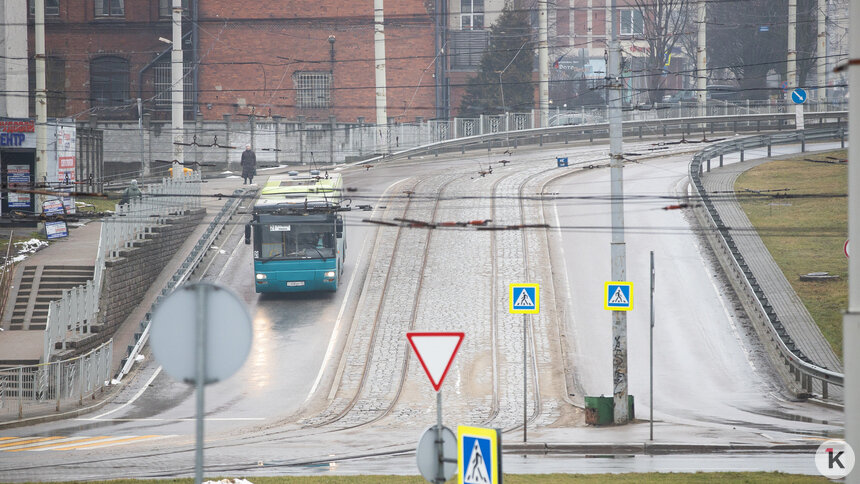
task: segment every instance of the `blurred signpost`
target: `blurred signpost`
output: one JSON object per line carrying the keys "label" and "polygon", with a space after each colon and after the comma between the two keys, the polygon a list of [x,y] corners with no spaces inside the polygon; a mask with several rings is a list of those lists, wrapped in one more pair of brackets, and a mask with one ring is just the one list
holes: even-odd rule
{"label": "blurred signpost", "polygon": [[203,441],[204,385],[221,381],[233,375],[244,363],[250,350],[252,338],[252,324],[247,309],[237,296],[225,288],[210,283],[195,283],[181,287],[163,301],[154,312],[150,340],[155,358],[163,367],[164,371],[175,379],[196,385],[196,448],[195,483],[201,484],[203,476]]}
{"label": "blurred signpost", "polygon": [[456,471],[457,440],[452,430],[442,425],[442,408],[441,387],[459,348],[464,338],[464,332],[411,332],[406,335],[409,342],[437,394],[437,424],[427,429],[420,439],[416,453],[419,470],[425,479],[435,484],[444,484]]}

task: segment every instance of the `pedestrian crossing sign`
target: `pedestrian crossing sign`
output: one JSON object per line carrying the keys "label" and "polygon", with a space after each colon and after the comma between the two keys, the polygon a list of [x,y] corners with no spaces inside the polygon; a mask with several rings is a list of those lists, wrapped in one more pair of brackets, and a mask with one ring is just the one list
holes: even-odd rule
{"label": "pedestrian crossing sign", "polygon": [[539,312],[539,284],[529,284],[513,283],[509,285],[510,291],[510,313],[521,314],[534,314]]}
{"label": "pedestrian crossing sign", "polygon": [[458,484],[499,484],[501,473],[499,430],[494,429],[480,428],[474,427],[458,426]]}
{"label": "pedestrian crossing sign", "polygon": [[622,311],[630,311],[633,307],[633,282],[605,281],[604,304],[605,310]]}

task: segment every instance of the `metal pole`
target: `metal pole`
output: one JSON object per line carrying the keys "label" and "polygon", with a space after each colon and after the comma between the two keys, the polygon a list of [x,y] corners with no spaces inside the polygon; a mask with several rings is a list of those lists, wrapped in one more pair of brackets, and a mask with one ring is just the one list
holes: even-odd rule
{"label": "metal pole", "polygon": [[540,121],[540,127],[544,128],[548,127],[549,109],[549,95],[548,90],[549,86],[548,63],[548,23],[547,0],[538,0],[538,27],[539,79],[539,99]]}
{"label": "metal pole", "polygon": [[[36,123],[35,127],[36,135],[36,147],[35,170],[33,181],[36,187],[46,181],[47,173],[47,108],[46,85],[46,63],[44,0],[35,0],[34,7],[35,11],[34,28],[36,80],[35,105]],[[41,213],[43,195],[36,194],[34,198],[35,204],[32,210],[36,213]]]}
{"label": "metal pole", "polygon": [[655,313],[654,312],[654,292],[655,280],[654,253],[652,250],[650,253],[650,328],[649,341],[649,371],[650,375],[649,379],[650,395],[649,399],[650,405],[650,440],[654,441],[653,425],[654,419],[653,415],[654,411],[653,370],[653,340]]}
{"label": "metal pole", "polygon": [[182,176],[182,164],[184,160],[183,140],[184,122],[183,61],[181,24],[182,6],[182,0],[172,0],[172,41],[171,64],[171,127],[173,134],[173,159],[177,162],[173,164],[173,178]]}
{"label": "metal pole", "polygon": [[[626,247],[624,237],[623,196],[623,160],[621,106],[620,45],[617,39],[617,13],[616,0],[611,1],[611,35],[609,55],[609,63],[607,70],[609,77],[608,84],[610,145],[611,205],[612,234],[611,241],[611,275],[613,281],[624,281],[626,277]],[[614,424],[626,424],[628,420],[627,387],[627,320],[625,311],[612,311],[613,357],[613,384]]]}
{"label": "metal pole", "polygon": [[437,414],[436,437],[437,454],[438,458],[437,473],[435,480],[436,484],[444,484],[446,480],[444,474],[444,451],[442,431],[442,392],[441,389],[437,392]]}
{"label": "metal pole", "polygon": [[698,28],[697,39],[697,50],[696,54],[697,70],[696,84],[697,94],[697,100],[699,107],[699,116],[706,116],[707,94],[707,78],[706,39],[706,2],[702,1],[698,2],[697,15],[697,24]]}
{"label": "metal pole", "polygon": [[527,386],[527,342],[528,334],[527,330],[528,316],[527,314],[523,314],[523,404],[523,443],[527,442]]}
{"label": "metal pole", "polygon": [[[855,453],[860,452],[860,256],[849,257],[849,289],[848,308],[843,318],[845,383],[845,433],[847,443],[853,447]],[[860,65],[855,62],[848,65],[848,85],[850,90],[849,103],[849,137],[848,154],[849,159],[860,160],[860,111]],[[848,164],[848,219],[849,241],[854,241],[856,247],[860,241],[860,166],[857,162]],[[852,27],[849,31],[849,59],[860,59],[860,29]],[[860,23],[860,0],[850,0],[849,21],[852,26]],[[847,484],[860,484],[860,471],[855,469],[846,479]]]}
{"label": "metal pole", "polygon": [[[827,53],[827,41],[826,22],[827,0],[818,0],[816,12],[817,18],[817,34],[818,38],[817,47],[817,58],[816,62],[817,70],[817,82],[818,86],[817,93],[817,100],[820,104],[826,102],[827,93],[826,89],[827,83],[826,77]],[[819,112],[827,109],[819,104]]]}
{"label": "metal pole", "polygon": [[146,158],[144,154],[145,145],[144,140],[143,123],[142,98],[137,98],[137,104],[139,119],[138,125],[139,133],[140,146],[141,168],[141,176],[145,178],[149,175],[149,167]]}
{"label": "metal pole", "polygon": [[[788,98],[783,101],[792,104],[790,99],[792,91],[797,87],[796,48],[797,3],[797,0],[788,0],[788,7],[787,44],[787,58],[786,77]],[[797,112],[799,105],[794,105],[794,112]]]}
{"label": "metal pole", "polygon": [[195,380],[196,392],[196,439],[195,462],[195,484],[201,484],[203,480],[203,461],[204,425],[204,405],[206,370],[206,356],[205,352],[206,332],[206,301],[208,293],[208,286],[200,284],[196,288],[197,295],[196,342],[196,376]]}

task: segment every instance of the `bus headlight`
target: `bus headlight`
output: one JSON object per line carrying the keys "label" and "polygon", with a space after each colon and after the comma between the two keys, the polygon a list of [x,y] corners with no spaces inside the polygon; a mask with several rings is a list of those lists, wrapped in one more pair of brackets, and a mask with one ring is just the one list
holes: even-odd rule
{"label": "bus headlight", "polygon": [[261,273],[257,273],[256,275],[256,279],[259,280],[266,280],[267,278],[266,274]]}
{"label": "bus headlight", "polygon": [[329,272],[325,272],[324,277],[328,278],[332,278],[335,277],[335,271],[327,271]]}

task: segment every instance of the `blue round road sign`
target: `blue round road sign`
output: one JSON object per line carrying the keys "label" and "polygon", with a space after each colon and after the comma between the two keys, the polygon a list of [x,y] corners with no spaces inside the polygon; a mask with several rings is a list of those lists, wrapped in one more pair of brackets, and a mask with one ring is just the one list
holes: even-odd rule
{"label": "blue round road sign", "polygon": [[791,97],[792,101],[796,104],[803,104],[807,99],[807,94],[805,90],[801,88],[797,88],[792,91]]}

